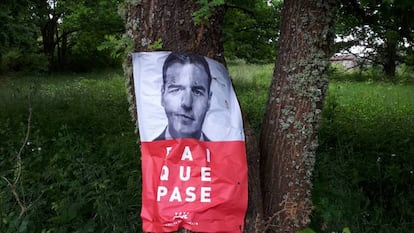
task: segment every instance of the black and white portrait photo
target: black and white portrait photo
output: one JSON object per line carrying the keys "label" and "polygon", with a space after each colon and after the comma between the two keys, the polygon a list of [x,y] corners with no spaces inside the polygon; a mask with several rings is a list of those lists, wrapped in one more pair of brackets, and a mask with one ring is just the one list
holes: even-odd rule
{"label": "black and white portrait photo", "polygon": [[196,54],[188,53],[164,52],[142,52],[133,54],[134,82],[138,115],[138,123],[141,141],[153,141],[186,138],[191,138],[203,141],[215,141],[244,140],[243,128],[240,109],[226,69],[223,65],[211,59]]}
{"label": "black and white portrait photo", "polygon": [[211,95],[212,95],[210,87],[211,83],[211,76],[208,64],[204,57],[195,54],[181,53],[170,53],[164,63],[162,71],[163,81],[161,92],[161,102],[168,120],[168,124],[164,131],[154,140],[163,140],[177,138],[191,138],[198,139],[202,141],[210,141],[202,131],[202,127],[207,111],[210,106]]}

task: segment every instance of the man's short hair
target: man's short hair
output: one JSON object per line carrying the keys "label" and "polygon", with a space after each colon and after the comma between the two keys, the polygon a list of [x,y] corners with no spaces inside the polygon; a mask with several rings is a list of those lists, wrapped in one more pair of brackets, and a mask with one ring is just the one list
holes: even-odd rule
{"label": "man's short hair", "polygon": [[163,85],[165,85],[166,81],[166,74],[167,70],[171,65],[175,63],[183,64],[195,64],[200,65],[204,69],[207,74],[208,80],[208,87],[210,92],[210,87],[212,78],[209,67],[208,63],[204,57],[199,55],[190,53],[182,52],[173,52],[168,55],[168,56],[164,62],[162,71],[163,77]]}

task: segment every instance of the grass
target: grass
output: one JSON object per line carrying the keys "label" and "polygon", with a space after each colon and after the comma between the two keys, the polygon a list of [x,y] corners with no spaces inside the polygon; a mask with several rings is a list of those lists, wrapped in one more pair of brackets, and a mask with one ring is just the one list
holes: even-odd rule
{"label": "grass", "polygon": [[273,64],[262,65],[242,64],[235,64],[228,67],[231,78],[233,81],[235,90],[244,116],[259,135],[260,129],[268,95],[268,89],[272,75],[273,69]]}
{"label": "grass", "polygon": [[0,112],[0,175],[12,180],[16,173],[16,153],[22,143],[27,127],[29,92],[32,108],[31,128],[29,140],[22,155],[23,169],[21,184],[17,190],[25,206],[31,206],[24,218],[18,219],[19,209],[4,180],[0,181],[0,198],[4,204],[0,207],[3,212],[1,216],[0,232],[139,232],[140,226],[139,213],[140,193],[140,168],[139,149],[136,143],[137,136],[134,132],[134,125],[130,119],[123,78],[120,73],[111,72],[106,74],[76,75],[62,75],[46,77],[35,77],[11,78],[1,81]]}
{"label": "grass", "polygon": [[320,131],[320,144],[314,179],[314,200],[316,207],[314,220],[320,224],[317,228],[328,229],[332,231],[338,231],[345,226],[349,226],[352,232],[410,232],[414,225],[413,217],[414,213],[412,207],[414,203],[414,161],[414,94],[411,86],[366,82],[333,82],[330,86]]}
{"label": "grass", "polygon": [[[140,162],[139,147],[136,142],[135,126],[130,117],[122,74],[117,71],[107,71],[102,73],[14,77],[0,77],[0,175],[12,181],[17,173],[17,155],[23,141],[27,127],[29,97],[32,109],[30,136],[22,155],[23,171],[20,182],[16,189],[24,205],[31,206],[23,218],[18,218],[20,209],[6,182],[0,178],[0,232],[39,232],[43,233],[88,232],[140,232]],[[414,94],[412,85],[379,83],[368,80],[357,82],[349,81],[331,81],[319,134],[320,143],[314,174],[313,202],[315,206],[311,227],[317,232],[340,232],[347,226],[351,232],[409,232],[413,230],[414,207]],[[244,115],[259,133],[268,91],[273,65],[230,64],[229,69]]]}

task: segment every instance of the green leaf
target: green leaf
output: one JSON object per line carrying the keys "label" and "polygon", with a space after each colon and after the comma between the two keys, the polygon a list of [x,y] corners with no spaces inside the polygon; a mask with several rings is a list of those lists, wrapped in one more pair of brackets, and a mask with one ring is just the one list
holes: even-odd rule
{"label": "green leaf", "polygon": [[26,232],[27,230],[28,220],[26,219],[24,219],[20,225],[19,230],[19,232]]}
{"label": "green leaf", "polygon": [[310,228],[305,228],[305,229],[295,232],[298,233],[317,233],[314,231]]}

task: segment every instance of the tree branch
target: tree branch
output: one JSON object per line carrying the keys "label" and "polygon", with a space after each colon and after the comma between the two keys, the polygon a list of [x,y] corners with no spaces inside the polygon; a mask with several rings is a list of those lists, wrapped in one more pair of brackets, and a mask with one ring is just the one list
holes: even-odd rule
{"label": "tree branch", "polygon": [[19,217],[22,217],[27,211],[31,206],[32,205],[26,206],[26,204],[22,200],[18,192],[17,191],[17,186],[20,181],[21,181],[22,167],[22,154],[28,142],[30,134],[31,125],[32,113],[31,98],[31,94],[29,94],[29,104],[28,109],[29,113],[27,121],[27,126],[25,136],[22,144],[16,156],[16,167],[15,176],[12,183],[9,179],[5,178],[7,177],[2,176],[2,179],[5,180],[9,187],[12,193],[20,208],[20,212]]}

